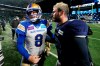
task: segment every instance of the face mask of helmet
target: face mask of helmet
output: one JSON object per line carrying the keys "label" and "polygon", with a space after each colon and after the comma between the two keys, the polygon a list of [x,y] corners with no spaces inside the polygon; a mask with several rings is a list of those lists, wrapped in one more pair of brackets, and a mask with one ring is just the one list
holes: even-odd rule
{"label": "face mask of helmet", "polygon": [[[31,18],[30,21],[33,22],[38,22],[36,21],[40,18],[38,18],[34,17],[36,18]],[[33,16],[33,15],[32,14],[32,16]]]}
{"label": "face mask of helmet", "polygon": [[[29,16],[33,17],[31,18],[30,19],[31,22],[35,22],[42,17],[41,16],[41,15],[38,10],[34,10],[29,12],[27,12],[28,16]],[[36,12],[38,14],[32,14],[32,13],[33,11]]]}

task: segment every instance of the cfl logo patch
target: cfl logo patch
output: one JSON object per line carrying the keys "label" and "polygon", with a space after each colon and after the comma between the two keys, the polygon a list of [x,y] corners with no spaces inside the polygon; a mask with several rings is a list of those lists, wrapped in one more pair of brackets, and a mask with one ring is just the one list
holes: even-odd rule
{"label": "cfl logo patch", "polygon": [[63,31],[59,30],[58,33],[61,35],[63,35]]}

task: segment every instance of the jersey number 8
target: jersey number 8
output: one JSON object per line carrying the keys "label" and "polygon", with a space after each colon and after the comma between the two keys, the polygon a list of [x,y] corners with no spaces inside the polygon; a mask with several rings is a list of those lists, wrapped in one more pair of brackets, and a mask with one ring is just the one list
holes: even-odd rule
{"label": "jersey number 8", "polygon": [[39,34],[35,36],[35,45],[36,47],[40,47],[42,45],[42,41],[43,37],[41,34]]}

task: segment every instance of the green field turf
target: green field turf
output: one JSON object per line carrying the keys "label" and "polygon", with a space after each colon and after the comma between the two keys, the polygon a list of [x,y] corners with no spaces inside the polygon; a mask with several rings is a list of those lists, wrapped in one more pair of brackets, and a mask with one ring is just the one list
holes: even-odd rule
{"label": "green field turf", "polygon": [[[5,62],[4,66],[20,66],[21,55],[17,52],[15,41],[14,43],[11,39],[11,32],[10,27],[7,23],[6,30],[7,31],[3,32],[3,36],[5,37],[3,41],[2,42],[2,48],[4,56],[4,62]],[[100,66],[100,55],[99,57],[100,53],[100,35],[99,37],[100,33],[100,24],[88,24],[91,28],[93,31],[93,35],[89,36],[89,49],[93,59],[93,61],[95,64],[95,66]],[[55,56],[50,55],[46,57],[46,60],[44,66],[55,66],[55,65],[57,58],[53,57]],[[56,49],[54,44],[52,44],[51,47],[51,53],[52,51],[55,55],[56,53]],[[55,24],[53,24],[53,29],[54,27],[55,29]],[[54,33],[54,29],[52,30]]]}
{"label": "green field turf", "polygon": [[89,48],[94,62],[95,66],[100,66],[100,35],[99,37],[100,33],[100,24],[89,24],[89,25],[93,31],[93,35],[91,36],[89,36]]}

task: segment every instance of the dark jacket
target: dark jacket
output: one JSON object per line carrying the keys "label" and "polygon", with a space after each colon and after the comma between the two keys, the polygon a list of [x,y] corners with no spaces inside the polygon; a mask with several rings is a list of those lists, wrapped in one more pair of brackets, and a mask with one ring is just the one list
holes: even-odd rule
{"label": "dark jacket", "polygon": [[17,28],[18,24],[19,24],[19,20],[13,20],[10,25],[11,25],[12,28]]}

